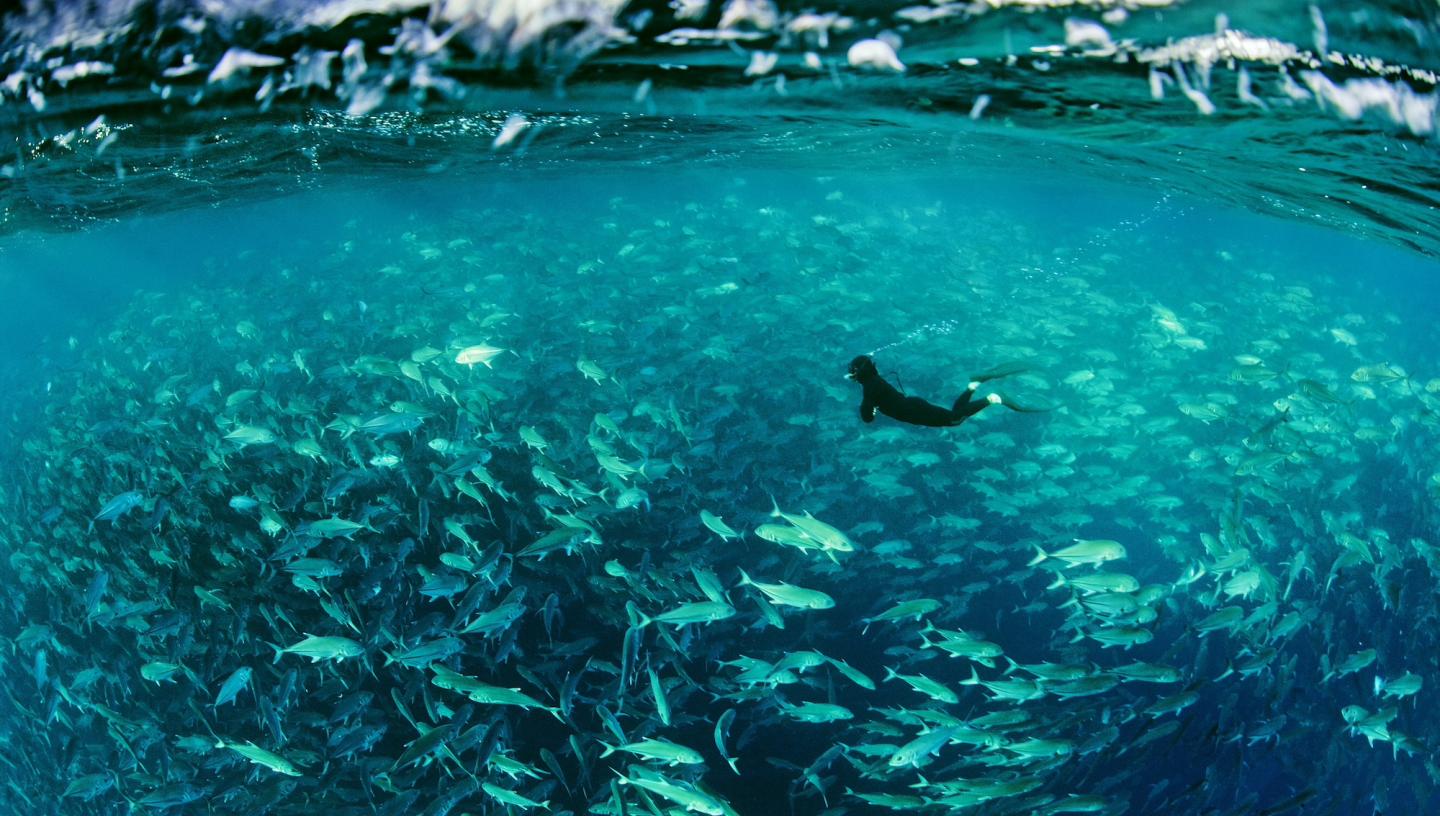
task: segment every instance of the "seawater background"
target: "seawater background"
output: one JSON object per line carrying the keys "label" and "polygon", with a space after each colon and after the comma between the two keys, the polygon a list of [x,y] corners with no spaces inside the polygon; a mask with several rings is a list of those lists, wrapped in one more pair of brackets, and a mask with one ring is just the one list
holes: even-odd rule
{"label": "seawater background", "polygon": [[[592,412],[628,406],[574,372],[576,356],[590,356],[652,402],[678,398],[701,441],[689,474],[654,487],[655,513],[606,520],[607,546],[631,567],[646,550],[669,571],[694,558],[733,583],[737,568],[831,591],[837,610],[791,616],[787,631],[755,631],[753,606],[735,595],[743,619],[692,635],[709,659],[816,647],[875,676],[908,660],[909,629],[856,623],[911,590],[947,600],[941,624],[981,630],[1021,663],[1060,658],[1069,637],[1044,573],[1020,571],[1034,541],[1048,547],[1073,534],[1122,539],[1141,582],[1172,583],[1233,498],[1226,467],[1206,458],[1264,424],[1297,378],[1314,377],[1348,398],[1353,368],[1385,361],[1406,369],[1419,389],[1438,374],[1435,135],[1377,108],[1352,121],[1327,102],[1287,99],[1278,69],[1299,75],[1305,59],[1219,61],[1206,91],[1219,109],[1205,117],[1171,85],[1157,101],[1148,82],[1177,66],[1027,49],[1063,42],[1066,15],[1099,16],[1101,5],[1047,12],[1009,8],[909,28],[888,7],[838,8],[861,22],[822,53],[828,69],[817,75],[795,67],[809,42],[762,38],[737,48],[664,46],[655,38],[678,23],[631,25],[639,41],[582,55],[558,69],[529,53],[513,73],[465,55],[380,60],[399,18],[359,16],[329,31],[296,23],[306,4],[268,6],[248,23],[238,3],[200,36],[180,35],[172,13],[155,49],[145,25],[89,51],[50,44],[54,27],[6,26],[4,70],[29,72],[0,95],[6,183],[0,189],[0,380],[9,396],[0,454],[9,463],[5,637],[36,621],[76,629],[75,599],[97,568],[113,572],[108,602],[153,593],[183,607],[191,575],[156,569],[134,581],[121,557],[134,528],[101,529],[115,559],[68,560],[90,537],[50,536],[37,517],[54,500],[80,528],[104,499],[137,485],[116,477],[66,484],[60,497],[34,485],[60,457],[22,445],[46,437],[85,447],[88,429],[129,414],[118,368],[152,388],[171,359],[224,375],[223,394],[251,382],[236,366],[290,353],[283,329],[335,340],[334,365],[365,351],[406,352],[386,334],[410,312],[438,322],[427,342],[444,346],[465,310],[490,301],[517,315],[493,339],[518,353],[501,361],[503,431],[528,421],[574,449]],[[1315,564],[1298,597],[1319,614],[1258,678],[1213,680],[1242,655],[1235,636],[1194,634],[1198,588],[1179,588],[1165,604],[1154,642],[1125,653],[1088,644],[1078,653],[1107,667],[1138,658],[1182,666],[1201,695],[1176,732],[1133,752],[1120,750],[1168,721],[1129,713],[1176,689],[1123,686],[1100,700],[1028,702],[1051,734],[1082,739],[1105,721],[1124,724],[1115,750],[1070,761],[1045,790],[1105,794],[1130,813],[1253,813],[1281,805],[1306,813],[1434,812],[1440,805],[1433,760],[1440,724],[1427,701],[1439,683],[1433,566],[1404,544],[1412,535],[1437,544],[1434,438],[1422,403],[1391,384],[1355,407],[1358,427],[1388,430],[1380,444],[1338,433],[1339,451],[1285,471],[1301,517],[1357,511],[1362,535],[1381,529],[1401,553],[1387,572],[1347,567],[1321,592],[1337,549],[1329,534],[1293,535],[1283,509],[1247,500],[1246,508],[1287,532],[1257,559],[1279,574],[1303,551]],[[75,777],[121,766],[130,794],[148,789],[94,726],[40,728],[20,711],[69,710],[22,655],[6,656],[6,740],[22,757],[3,796],[14,812],[126,812],[113,790],[92,805],[54,798]],[[694,693],[680,709],[698,718],[663,734],[707,753],[707,781],[747,815],[820,810],[796,772],[835,740],[866,741],[846,728],[785,724],[767,707],[743,708],[736,732],[744,777],[733,778],[709,748],[709,723],[721,710]],[[880,347],[879,364],[913,392],[944,402],[987,364],[1033,351],[1046,365],[1019,390],[1058,409],[1042,416],[989,411],[959,430],[936,432],[861,425],[843,368],[852,355]],[[1390,96],[1433,101],[1434,7],[1372,3],[1325,13],[1330,48],[1379,58],[1389,69],[1322,64],[1335,83],[1384,77]],[[1223,29],[1320,50],[1307,3],[1141,9],[1111,32],[1150,48]],[[764,520],[771,496],[840,525],[883,524],[835,574],[759,542],[717,544],[694,520],[704,506],[746,529]],[[102,666],[107,704],[156,720],[165,742],[203,730],[176,710],[180,692],[138,680],[141,661],[177,655],[106,632],[89,653],[51,656],[51,676]],[[1047,443],[1151,483],[1130,496],[1102,477],[1059,479],[1068,496],[1031,509],[1033,482],[1014,473],[988,498],[978,490]],[[1412,671],[1427,683],[1392,724],[1422,748],[1412,756],[1343,732],[1341,705],[1377,706],[1372,680]],[[307,47],[339,49],[353,36],[365,43],[370,71],[335,87],[254,98]],[[567,596],[563,640],[595,635],[603,658],[617,661],[624,591]],[[843,66],[848,42],[888,29],[902,32],[906,76],[870,76]],[[562,575],[593,574],[606,556],[552,558],[520,576],[537,587],[522,632],[534,658],[548,651],[533,608]],[[200,631],[201,703],[238,662],[255,663],[263,695],[268,659]],[[1287,387],[1233,384],[1231,356],[1261,337],[1285,340],[1266,363],[1286,372]],[[318,750],[324,733],[299,728],[280,746],[238,705],[215,725],[283,752]],[[1195,353],[1153,346],[1153,306],[1171,307],[1210,348]],[[260,591],[235,598],[248,610],[274,602],[334,629],[291,588],[244,574]],[[231,46],[292,61],[209,83],[204,76]],[[1321,321],[1257,306],[1286,285],[1313,289]],[[840,701],[862,711],[918,702],[896,683],[864,696],[836,680]],[[55,56],[113,62],[113,79],[54,81]],[[1075,420],[1130,401],[1147,416],[1093,437]],[[527,762],[568,733],[530,716],[514,749]],[[203,447],[221,418],[187,416],[164,441],[177,450]],[[459,77],[464,95],[407,93],[419,63]],[[1381,652],[1374,669],[1324,684],[1322,666],[1368,646]],[[354,92],[389,72],[398,84],[374,111],[346,117]],[[893,568],[876,547],[895,535],[921,563],[958,553],[959,565]],[[750,50],[776,49],[788,84],[743,77]],[[1215,393],[1234,395],[1228,418],[1206,424],[1177,409]],[[842,789],[907,791],[841,770],[829,802],[860,810]],[[320,784],[352,792],[372,769],[356,759],[332,767]],[[491,147],[511,112],[534,123],[518,145]],[[971,533],[940,532],[925,517],[948,512],[982,520]],[[1114,312],[1076,306],[1076,279],[1121,304]],[[1237,100],[1238,66],[1248,67],[1267,110]],[[426,613],[411,570],[389,603]],[[961,660],[914,664],[952,684],[969,674]],[[373,755],[396,757],[412,735],[397,721]],[[1244,735],[1283,716],[1278,742],[1247,747]],[[239,320],[259,323],[266,343],[236,348]],[[530,687],[469,653],[467,670]],[[1053,506],[1084,507],[1086,523],[1054,525]],[[1184,446],[1138,426],[1171,417]],[[203,67],[189,78],[163,78],[185,53]],[[1064,376],[1103,367],[1100,385],[1066,386]],[[1328,334],[1342,322],[1362,338],[1353,352]],[[226,791],[248,778],[234,763],[217,767]],[[330,704],[319,694],[289,709],[298,719]],[[963,688],[966,713],[1002,708]],[[1175,513],[1147,509],[1158,493],[1185,502]],[[699,679],[727,674],[707,659],[686,669]],[[366,687],[380,693],[415,676],[400,671]],[[105,29],[106,3],[73,10]],[[433,769],[415,776],[428,793],[446,784]],[[602,728],[591,718],[579,721],[588,745]],[[217,540],[239,526],[219,511]],[[981,94],[992,100],[976,121],[967,116]],[[879,473],[914,496],[866,481]],[[294,660],[309,685],[322,675]],[[244,796],[214,806],[246,811]],[[696,25],[718,25],[719,4]]]}
{"label": "seawater background", "polygon": [[[193,282],[263,281],[275,266],[323,274],[336,245],[372,228],[398,235],[410,224],[440,222],[471,210],[495,206],[550,222],[542,228],[566,235],[594,224],[612,197],[623,199],[656,219],[689,202],[714,207],[726,193],[740,194],[747,206],[802,210],[837,189],[855,206],[883,218],[888,209],[942,205],[947,213],[935,237],[945,250],[930,255],[924,247],[895,273],[923,280],[936,268],[1013,269],[1038,283],[1097,261],[1102,253],[1135,252],[1152,245],[1188,249],[1203,260],[1193,268],[1183,268],[1164,253],[1126,263],[1139,280],[1188,274],[1202,278],[1225,274],[1209,254],[1223,250],[1239,258],[1282,252],[1287,267],[1306,277],[1347,280],[1416,327],[1436,313],[1440,289],[1432,280],[1434,261],[1386,245],[1213,203],[1177,186],[1129,187],[1061,173],[1022,154],[1001,174],[974,170],[962,155],[919,171],[900,169],[853,172],[815,156],[809,169],[797,160],[788,171],[752,170],[741,164],[718,168],[642,167],[609,164],[534,173],[512,168],[455,179],[455,173],[377,175],[360,183],[337,179],[314,191],[286,195],[258,203],[237,202],[134,217],[72,233],[27,232],[14,236],[4,244],[3,282],[10,292],[0,324],[6,346],[25,352],[103,322],[135,289],[175,290]],[[867,351],[925,327],[898,316],[880,325],[879,337],[860,341]],[[771,259],[751,259],[737,274],[766,276],[771,285],[783,284],[790,270]],[[1004,224],[1027,235],[1026,245],[985,246],[992,224]],[[456,237],[484,236],[485,222],[457,224]],[[377,260],[344,270],[361,278],[384,264]],[[748,238],[742,232],[725,241],[736,254],[745,250]],[[870,239],[883,242],[883,228]],[[10,365],[25,367],[18,355]]]}

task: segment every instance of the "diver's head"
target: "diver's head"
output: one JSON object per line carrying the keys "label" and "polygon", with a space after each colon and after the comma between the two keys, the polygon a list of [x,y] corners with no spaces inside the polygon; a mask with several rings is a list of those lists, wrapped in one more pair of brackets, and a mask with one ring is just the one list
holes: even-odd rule
{"label": "diver's head", "polygon": [[858,382],[865,382],[878,376],[878,371],[871,357],[867,355],[861,355],[856,357],[850,362],[847,377]]}

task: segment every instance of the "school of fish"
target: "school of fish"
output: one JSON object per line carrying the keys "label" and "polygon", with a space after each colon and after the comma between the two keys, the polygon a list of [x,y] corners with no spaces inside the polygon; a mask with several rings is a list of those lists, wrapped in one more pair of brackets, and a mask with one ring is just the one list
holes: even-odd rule
{"label": "school of fish", "polygon": [[[1357,282],[1307,276],[1276,253],[1165,247],[1163,234],[1099,234],[1052,255],[1034,228],[948,205],[885,205],[822,178],[791,202],[771,200],[735,183],[664,208],[621,197],[585,204],[564,222],[536,208],[495,206],[381,228],[352,224],[319,269],[237,258],[228,273],[137,296],[111,322],[46,349],[1,434],[0,542],[8,556],[0,605],[1,803],[12,813],[397,814],[1277,813],[1418,812],[1436,803],[1440,717],[1427,707],[1440,659],[1435,580],[1440,564],[1440,373],[1433,329],[1405,326]],[[1011,360],[1029,367],[996,386],[1051,408],[1042,414],[989,410],[956,429],[861,424],[846,361],[889,342],[875,360],[909,390],[947,405],[974,373]]]}

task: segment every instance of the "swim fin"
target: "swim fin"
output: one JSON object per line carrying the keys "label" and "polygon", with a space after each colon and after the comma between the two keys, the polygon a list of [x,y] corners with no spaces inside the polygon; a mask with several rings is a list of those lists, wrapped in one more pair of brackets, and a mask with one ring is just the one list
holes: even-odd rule
{"label": "swim fin", "polygon": [[982,383],[988,381],[1026,372],[1032,369],[1027,363],[1020,361],[1011,361],[999,364],[980,374],[972,375],[971,381]]}
{"label": "swim fin", "polygon": [[1000,404],[1013,411],[1027,413],[1047,412],[1053,409],[1048,406],[1035,406],[1027,405],[1017,402],[1007,395],[998,392],[994,392],[1000,399]]}

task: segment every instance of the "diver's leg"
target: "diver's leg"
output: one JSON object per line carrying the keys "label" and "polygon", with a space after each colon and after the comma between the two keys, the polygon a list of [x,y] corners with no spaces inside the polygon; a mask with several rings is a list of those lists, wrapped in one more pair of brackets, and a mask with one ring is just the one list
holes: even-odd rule
{"label": "diver's leg", "polygon": [[970,387],[957,399],[952,408],[956,425],[980,412],[991,404],[985,399],[973,399],[975,387],[979,383],[972,383]]}

